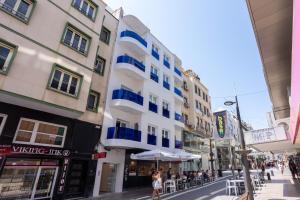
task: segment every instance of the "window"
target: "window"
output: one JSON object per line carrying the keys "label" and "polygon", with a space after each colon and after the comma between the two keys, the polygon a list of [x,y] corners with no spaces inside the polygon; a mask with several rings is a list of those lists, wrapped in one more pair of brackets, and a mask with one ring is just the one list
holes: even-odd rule
{"label": "window", "polygon": [[194,86],[195,90],[196,95],[198,90],[198,89],[196,85]]}
{"label": "window", "polygon": [[183,100],[184,98],[184,103],[187,104],[188,102],[187,96],[186,98],[184,95]]}
{"label": "window", "polygon": [[[203,91],[203,100],[205,100],[205,93]],[[200,92],[200,94],[201,94],[201,93]]]}
{"label": "window", "polygon": [[66,94],[76,97],[78,96],[80,88],[79,87],[81,83],[82,79],[82,76],[78,74],[73,73],[66,69],[64,69],[61,67],[57,65],[55,65],[50,79],[49,88]]}
{"label": "window", "polygon": [[72,5],[78,10],[82,13],[89,18],[93,20],[95,20],[96,12],[97,8],[96,3],[95,5],[92,1],[86,0],[73,0],[73,1]]}
{"label": "window", "polygon": [[206,107],[204,105],[204,115],[206,115]]}
{"label": "window", "polygon": [[154,75],[158,75],[158,69],[155,67],[151,65],[151,73],[156,74]]}
{"label": "window", "polygon": [[63,43],[71,48],[84,55],[87,55],[89,47],[90,41],[91,40],[90,37],[84,34],[80,31],[71,25],[69,24],[67,24],[65,31],[63,35]]}
{"label": "window", "polygon": [[100,95],[99,93],[94,91],[90,91],[88,98],[87,105],[87,109],[95,112],[98,112],[98,107],[99,103]]}
{"label": "window", "polygon": [[153,44],[152,45],[152,50],[156,52],[157,54],[159,50],[158,51],[158,47]]}
{"label": "window", "polygon": [[162,131],[162,137],[164,138],[168,138],[169,136],[169,131],[164,129]]}
{"label": "window", "polygon": [[66,133],[67,127],[65,126],[34,120],[31,119],[21,118],[15,135],[14,142],[16,143],[29,144],[47,146],[52,146],[63,147]]}
{"label": "window", "polygon": [[169,104],[165,101],[163,101],[163,109],[164,109],[168,110],[169,108]]}
{"label": "window", "polygon": [[197,118],[197,125],[199,128],[200,124],[200,118],[197,116],[196,120]]}
{"label": "window", "polygon": [[198,90],[198,94],[201,98],[201,91],[199,87]]}
{"label": "window", "polygon": [[4,41],[3,42],[0,38],[0,73],[6,74],[8,71],[8,69],[12,62],[17,50],[17,48],[16,46]]}
{"label": "window", "polygon": [[99,74],[103,76],[104,74],[105,69],[106,61],[105,59],[97,55],[96,59],[95,60],[94,67],[94,71]]}
{"label": "window", "polygon": [[14,16],[22,21],[26,23],[28,22],[34,6],[35,2],[35,0],[0,0],[0,8],[6,12]]}
{"label": "window", "polygon": [[110,39],[110,35],[111,33],[108,29],[103,26],[102,27],[102,28],[100,36],[100,40],[105,43],[108,44],[109,44]]}
{"label": "window", "polygon": [[157,104],[157,97],[151,94],[150,93],[149,100],[150,102],[156,104]]}
{"label": "window", "polygon": [[156,127],[152,126],[153,125],[148,125],[148,129],[146,130],[148,130],[148,134],[151,135],[156,135]]}
{"label": "window", "polygon": [[198,107],[198,101],[196,100],[195,99],[196,109],[200,109]]}
{"label": "window", "polygon": [[163,78],[164,82],[169,83],[169,77],[167,75],[163,74]]}
{"label": "window", "polygon": [[3,129],[7,118],[7,115],[5,114],[0,113],[0,136],[1,134]]}
{"label": "window", "polygon": [[168,62],[169,62],[169,58],[165,53],[164,55],[164,60]]}

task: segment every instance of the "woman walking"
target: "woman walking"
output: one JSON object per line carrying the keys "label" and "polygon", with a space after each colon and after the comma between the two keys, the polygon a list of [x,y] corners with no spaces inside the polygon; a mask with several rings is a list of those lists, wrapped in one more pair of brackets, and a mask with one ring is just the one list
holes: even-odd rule
{"label": "woman walking", "polygon": [[154,200],[155,194],[156,192],[158,199],[159,200],[160,200],[160,190],[162,187],[160,173],[159,171],[155,171],[153,175],[152,176],[152,185],[153,189],[152,194],[152,200]]}

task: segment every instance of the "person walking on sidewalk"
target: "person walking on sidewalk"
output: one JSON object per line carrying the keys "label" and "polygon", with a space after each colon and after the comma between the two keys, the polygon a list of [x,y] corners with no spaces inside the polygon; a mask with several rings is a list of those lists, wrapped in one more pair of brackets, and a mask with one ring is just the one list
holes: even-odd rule
{"label": "person walking on sidewalk", "polygon": [[292,174],[293,179],[297,178],[295,177],[297,173],[297,167],[292,158],[290,158],[289,161],[289,168]]}
{"label": "person walking on sidewalk", "polygon": [[162,189],[162,187],[160,173],[159,171],[155,171],[152,176],[152,185],[153,189],[152,194],[152,200],[154,200],[155,194],[157,194],[158,200],[160,200],[160,189]]}

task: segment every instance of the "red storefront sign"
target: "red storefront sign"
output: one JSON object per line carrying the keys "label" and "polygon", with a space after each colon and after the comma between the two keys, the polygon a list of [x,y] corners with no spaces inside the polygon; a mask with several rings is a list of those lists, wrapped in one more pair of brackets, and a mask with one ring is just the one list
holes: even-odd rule
{"label": "red storefront sign", "polygon": [[104,152],[99,152],[92,155],[92,157],[93,160],[104,158],[106,158],[106,154],[108,153]]}

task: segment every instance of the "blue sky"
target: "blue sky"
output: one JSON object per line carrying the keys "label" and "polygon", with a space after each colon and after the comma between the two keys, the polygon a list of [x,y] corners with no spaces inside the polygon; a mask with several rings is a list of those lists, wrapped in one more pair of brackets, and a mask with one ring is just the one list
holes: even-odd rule
{"label": "blue sky", "polygon": [[164,0],[106,0],[107,4],[113,9],[123,7],[125,14],[131,14],[137,16],[151,31],[158,39],[181,59],[185,68],[192,69],[199,75],[201,80],[209,89],[212,100],[212,107],[213,111],[223,106],[223,102],[230,99],[235,93],[242,94],[239,98],[242,119],[251,123],[254,128],[263,128],[267,126],[266,117],[266,113],[272,109],[264,78],[261,61],[246,4],[244,0]]}

